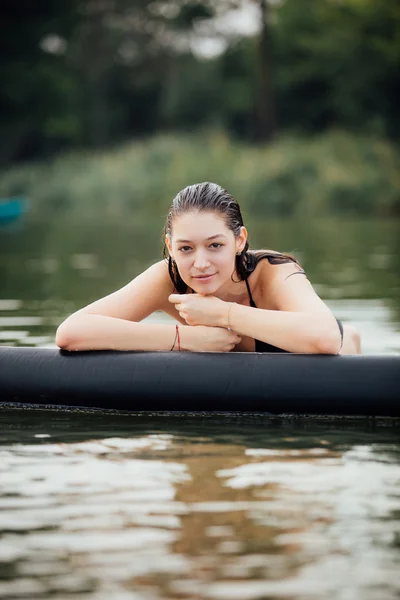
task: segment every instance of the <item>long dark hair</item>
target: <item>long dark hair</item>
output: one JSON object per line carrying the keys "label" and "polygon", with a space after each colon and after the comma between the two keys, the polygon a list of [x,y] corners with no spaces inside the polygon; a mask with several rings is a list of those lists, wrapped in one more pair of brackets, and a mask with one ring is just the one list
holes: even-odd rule
{"label": "long dark hair", "polygon": [[[188,186],[179,192],[175,197],[168,213],[164,235],[172,236],[172,225],[174,218],[186,212],[195,211],[213,212],[220,213],[224,218],[227,226],[237,238],[243,225],[242,214],[238,203],[224,188],[214,183],[205,182]],[[289,254],[284,254],[270,250],[249,250],[249,244],[248,239],[244,248],[240,255],[236,255],[236,270],[240,281],[246,280],[255,269],[260,260],[267,258],[271,264],[279,264],[291,262],[298,264],[295,258]],[[166,245],[164,243],[163,256],[168,262],[168,271],[176,291],[182,294],[187,292],[187,285],[182,279],[175,263],[169,255]]]}

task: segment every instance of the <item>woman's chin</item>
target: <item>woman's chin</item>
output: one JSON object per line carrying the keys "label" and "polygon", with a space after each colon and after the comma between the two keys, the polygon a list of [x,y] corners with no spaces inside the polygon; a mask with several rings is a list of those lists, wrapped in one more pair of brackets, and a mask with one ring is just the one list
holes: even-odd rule
{"label": "woman's chin", "polygon": [[183,280],[189,289],[196,293],[204,295],[215,295],[228,280],[225,281],[219,274],[216,274],[207,281],[205,279],[201,280],[195,278],[189,277]]}
{"label": "woman's chin", "polygon": [[190,285],[189,285],[195,293],[206,295],[213,295],[221,287],[221,283],[218,281],[213,281],[211,280],[207,282],[199,282],[193,279]]}

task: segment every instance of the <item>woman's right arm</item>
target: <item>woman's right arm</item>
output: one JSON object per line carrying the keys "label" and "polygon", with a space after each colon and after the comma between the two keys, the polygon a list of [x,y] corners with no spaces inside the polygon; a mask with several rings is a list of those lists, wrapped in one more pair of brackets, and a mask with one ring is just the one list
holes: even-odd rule
{"label": "woman's right arm", "polygon": [[[68,317],[59,327],[56,334],[56,343],[60,348],[70,351],[105,350],[171,350],[175,339],[176,325],[141,323],[147,316],[158,310],[171,311],[168,296],[173,292],[173,286],[168,274],[167,266],[164,261],[159,261],[121,289],[87,306]],[[222,328],[198,327],[190,327],[186,325],[179,325],[181,349],[192,351],[230,351],[239,340],[238,336]],[[174,350],[179,349],[176,343]]]}

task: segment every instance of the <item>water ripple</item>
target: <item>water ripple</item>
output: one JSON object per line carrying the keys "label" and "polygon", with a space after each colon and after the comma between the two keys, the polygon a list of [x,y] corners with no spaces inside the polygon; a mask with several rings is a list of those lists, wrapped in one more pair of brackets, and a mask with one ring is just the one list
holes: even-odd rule
{"label": "water ripple", "polygon": [[[282,598],[352,600],[375,600],[377,589],[381,600],[393,600],[400,591],[398,541],[400,537],[400,448],[396,442],[348,443],[335,442],[335,434],[323,436],[298,430],[295,435],[287,429],[263,438],[269,442],[254,446],[243,444],[243,436],[217,432],[215,438],[205,435],[182,435],[160,432],[71,441],[53,442],[54,435],[43,428],[32,433],[36,443],[6,443],[0,448],[2,493],[0,497],[0,594],[9,598],[96,600],[105,598],[219,600]],[[72,422],[78,427],[79,414]]]}

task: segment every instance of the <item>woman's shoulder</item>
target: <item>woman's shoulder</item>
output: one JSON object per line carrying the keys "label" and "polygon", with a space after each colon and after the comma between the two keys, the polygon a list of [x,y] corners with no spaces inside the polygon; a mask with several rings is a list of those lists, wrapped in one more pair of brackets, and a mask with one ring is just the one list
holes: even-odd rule
{"label": "woman's shoulder", "polygon": [[304,270],[294,256],[273,250],[256,250],[252,252],[256,258],[257,262],[254,275],[256,275],[257,281],[262,282],[263,287],[275,284],[278,280],[284,280],[294,274],[299,273],[305,274]]}
{"label": "woman's shoulder", "polygon": [[173,285],[169,274],[167,262],[164,259],[152,264],[147,267],[141,274],[136,277],[136,279],[141,279],[145,280],[153,285],[160,286],[165,289],[171,294],[170,288],[173,289]]}
{"label": "woman's shoulder", "polygon": [[137,275],[129,282],[121,288],[99,299],[78,311],[140,322],[154,311],[161,310],[168,304],[168,296],[173,292],[173,286],[168,274],[168,267],[164,261],[158,261]]}
{"label": "woman's shoulder", "polygon": [[256,259],[257,263],[262,262],[266,262],[270,264],[299,264],[295,256],[290,253],[286,253],[278,251],[271,249],[258,249],[256,250],[249,250],[249,254],[253,256]]}
{"label": "woman's shoulder", "polygon": [[162,260],[150,265],[132,279],[124,288],[128,293],[135,294],[145,295],[149,293],[154,295],[164,295],[172,293],[173,285],[168,272],[168,266],[164,260]]}
{"label": "woman's shoulder", "polygon": [[167,261],[164,259],[162,259],[148,266],[145,272],[148,272],[154,274],[155,276],[157,275],[164,278],[169,278],[168,267]]}
{"label": "woman's shoulder", "polygon": [[[257,307],[267,309],[278,310],[280,305],[279,300],[283,292],[286,293],[286,280],[291,281],[291,275],[300,274],[306,275],[300,264],[294,259],[284,258],[289,256],[284,255],[279,252],[272,251],[268,251],[268,256],[260,258],[252,275],[253,283],[249,277],[251,287],[254,291],[255,300]],[[293,280],[298,279],[295,276]]]}

